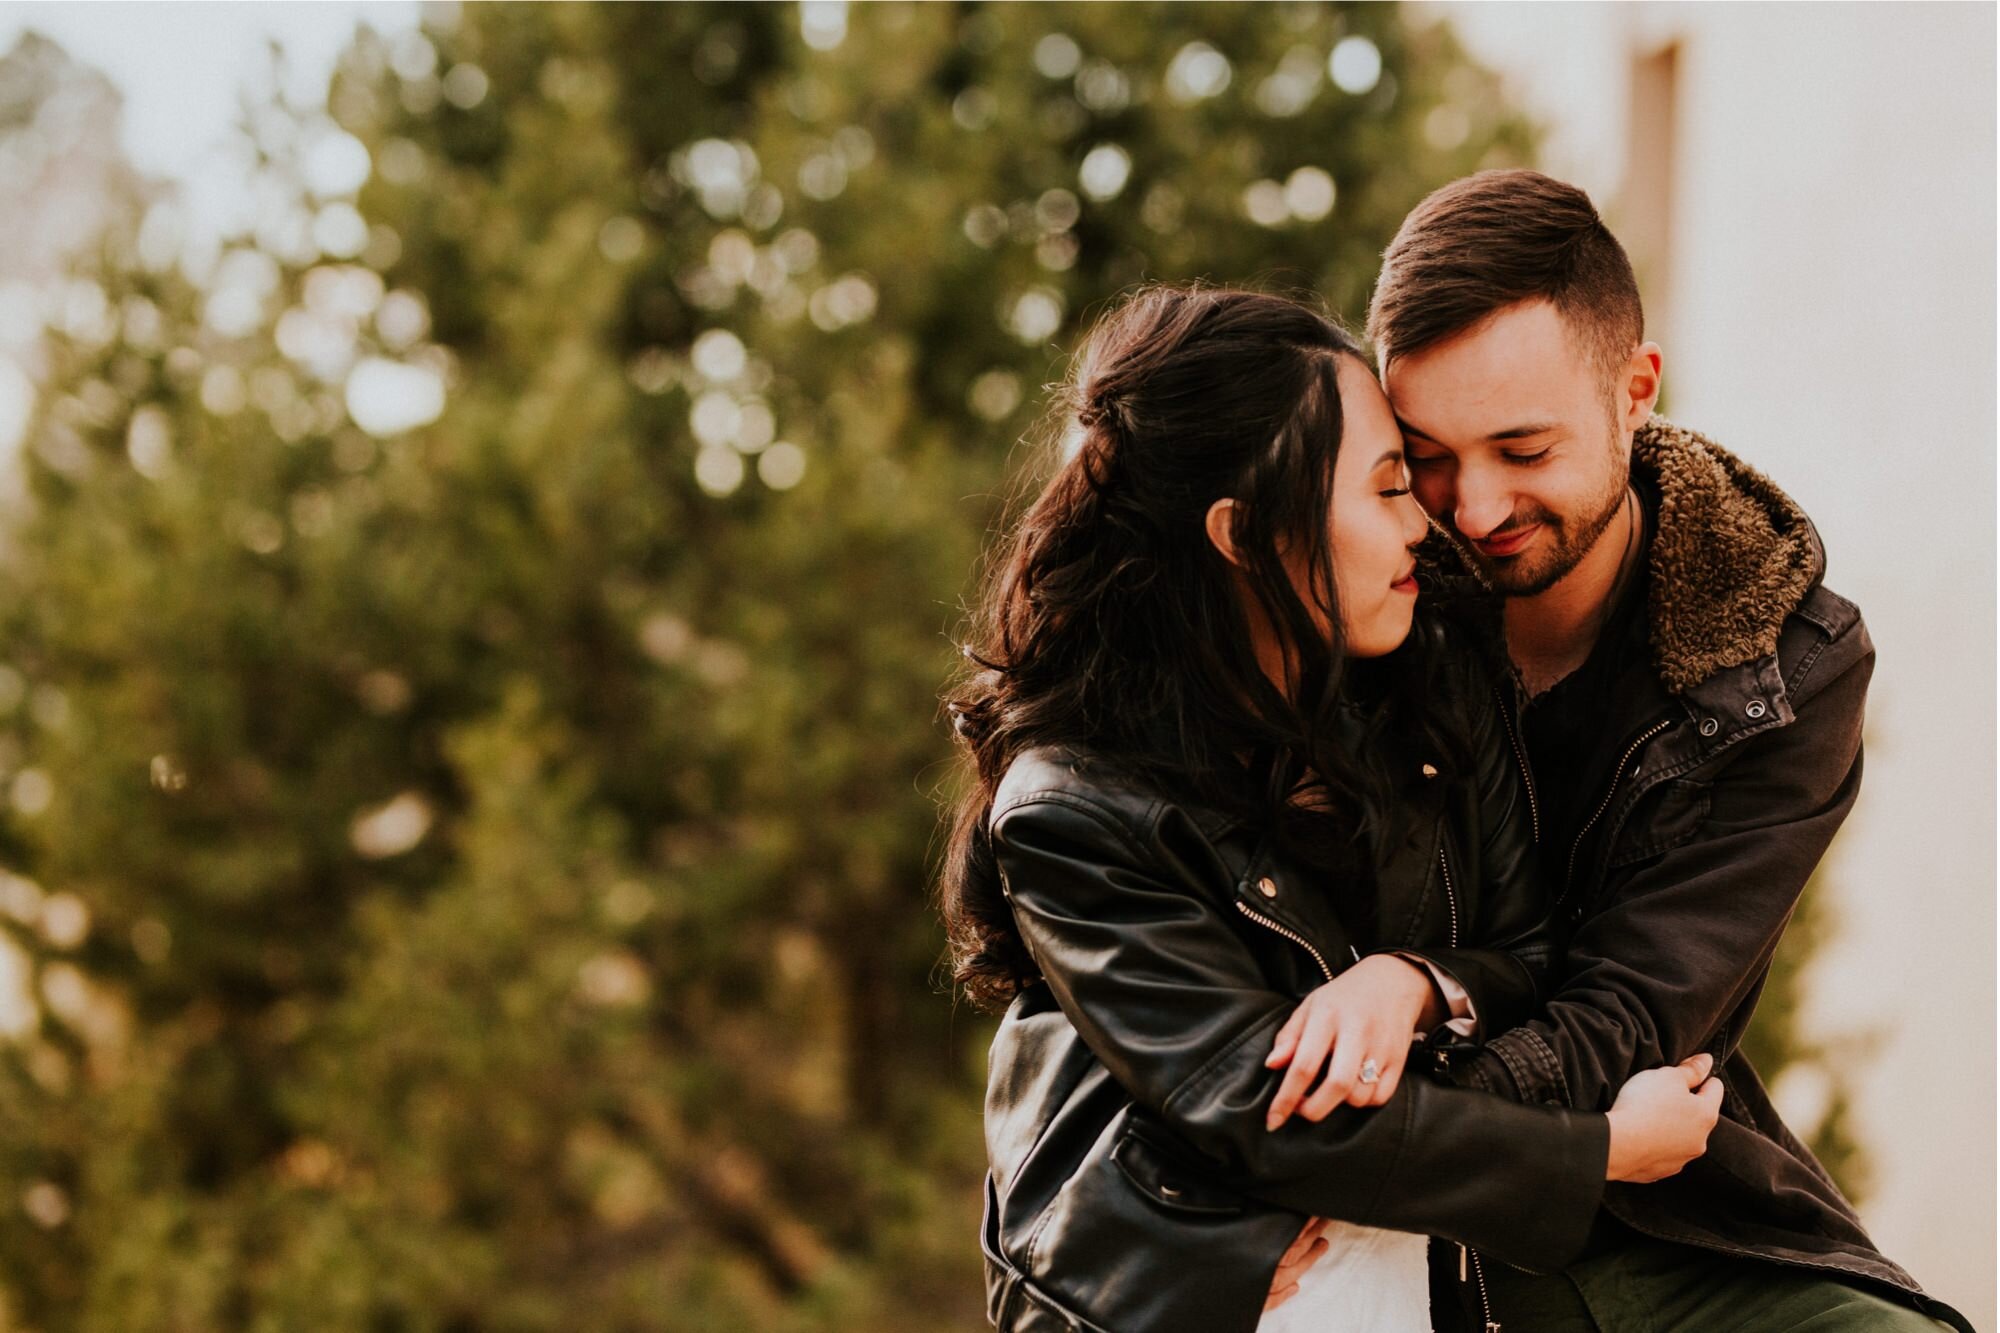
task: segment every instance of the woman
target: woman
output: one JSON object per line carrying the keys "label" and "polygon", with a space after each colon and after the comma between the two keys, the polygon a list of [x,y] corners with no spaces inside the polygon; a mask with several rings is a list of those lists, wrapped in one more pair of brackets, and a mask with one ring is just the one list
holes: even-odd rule
{"label": "woman", "polygon": [[[1318,1316],[1318,1327],[1403,1333],[1428,1327],[1424,1232],[1480,1249],[1527,1267],[1554,1268],[1580,1248],[1606,1179],[1657,1179],[1701,1152],[1718,1091],[1690,1092],[1707,1070],[1664,1069],[1634,1078],[1608,1116],[1517,1105],[1400,1073],[1416,1025],[1442,1023],[1432,1053],[1447,1059],[1452,1038],[1510,1027],[1534,1005],[1541,905],[1529,873],[1533,847],[1494,695],[1414,617],[1413,555],[1425,522],[1407,492],[1399,434],[1357,344],[1300,304],[1247,292],[1153,288],[1108,314],[1089,338],[1073,383],[1074,449],[1012,535],[983,603],[971,674],[950,701],[975,779],[960,805],[941,895],[958,980],[977,1003],[1009,1006],[992,1051],[986,1115],[988,1314],[1001,1329],[1253,1330],[1273,1285],[1310,1266],[1307,1292],[1271,1320]],[[1293,1247],[1309,1217],[1343,1220],[1327,1243]]]}

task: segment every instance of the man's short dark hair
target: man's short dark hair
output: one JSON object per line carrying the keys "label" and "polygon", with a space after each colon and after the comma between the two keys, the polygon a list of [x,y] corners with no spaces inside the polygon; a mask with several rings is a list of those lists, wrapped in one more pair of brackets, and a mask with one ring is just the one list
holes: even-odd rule
{"label": "man's short dark hair", "polygon": [[1643,311],[1630,260],[1582,190],[1531,170],[1485,171],[1445,185],[1429,195],[1407,217],[1387,250],[1370,306],[1367,330],[1385,367],[1392,359],[1410,356],[1465,331],[1500,310],[1528,300],[1547,299],[1564,318],[1583,349],[1610,375],[1643,338]]}

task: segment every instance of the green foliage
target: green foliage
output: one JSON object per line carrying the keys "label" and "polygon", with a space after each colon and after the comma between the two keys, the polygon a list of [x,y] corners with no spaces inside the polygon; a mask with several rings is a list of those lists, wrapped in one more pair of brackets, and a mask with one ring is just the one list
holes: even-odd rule
{"label": "green foliage", "polygon": [[[334,125],[276,100],[247,109],[262,211],[213,268],[160,253],[161,213],[129,212],[89,267],[109,323],[55,334],[0,571],[0,761],[11,784],[0,840],[0,955],[36,987],[30,1026],[0,1049],[0,1200],[33,1220],[0,1227],[0,1328],[933,1330],[982,1327],[976,1247],[982,1023],[941,995],[927,886],[948,747],[935,715],[959,604],[1062,349],[1092,312],[1142,278],[1208,278],[1313,292],[1357,322],[1379,253],[1406,209],[1443,179],[1528,157],[1532,138],[1441,26],[1413,26],[1391,5],[866,5],[847,11],[841,39],[788,6],[471,6],[412,41],[360,34],[344,56],[328,105],[374,163],[353,219],[312,181]],[[427,370],[449,388],[441,416],[373,433],[357,358]]]}

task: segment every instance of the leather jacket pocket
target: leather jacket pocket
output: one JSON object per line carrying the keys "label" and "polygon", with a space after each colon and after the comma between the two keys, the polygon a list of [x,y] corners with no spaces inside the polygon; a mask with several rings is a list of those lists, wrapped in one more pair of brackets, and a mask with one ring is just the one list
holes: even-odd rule
{"label": "leather jacket pocket", "polygon": [[[1018,1250],[1022,1292],[1015,1295],[1026,1329],[1062,1328],[1061,1318],[1158,1333],[1252,1333],[1277,1258],[1304,1224],[1304,1216],[1254,1201],[1236,1192],[1168,1129],[1132,1108],[1107,1127],[1032,1224],[1032,1234]],[[1061,1312],[1028,1311],[1037,1302]]]}
{"label": "leather jacket pocket", "polygon": [[1128,1126],[1111,1153],[1112,1161],[1140,1194],[1167,1211],[1214,1217],[1239,1215],[1244,1209],[1243,1196],[1209,1182]]}

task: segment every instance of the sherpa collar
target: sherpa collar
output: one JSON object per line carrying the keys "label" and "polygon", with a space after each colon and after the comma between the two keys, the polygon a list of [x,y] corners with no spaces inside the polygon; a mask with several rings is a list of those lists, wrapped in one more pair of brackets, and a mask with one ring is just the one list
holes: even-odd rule
{"label": "sherpa collar", "polygon": [[[1823,576],[1825,560],[1820,540],[1805,513],[1769,479],[1704,436],[1655,414],[1634,435],[1633,466],[1654,479],[1661,502],[1649,557],[1649,638],[1658,674],[1667,691],[1680,694],[1715,673],[1775,653],[1783,622]],[[1433,535],[1419,552],[1428,585],[1452,599],[1476,573],[1453,540],[1433,523]]]}

